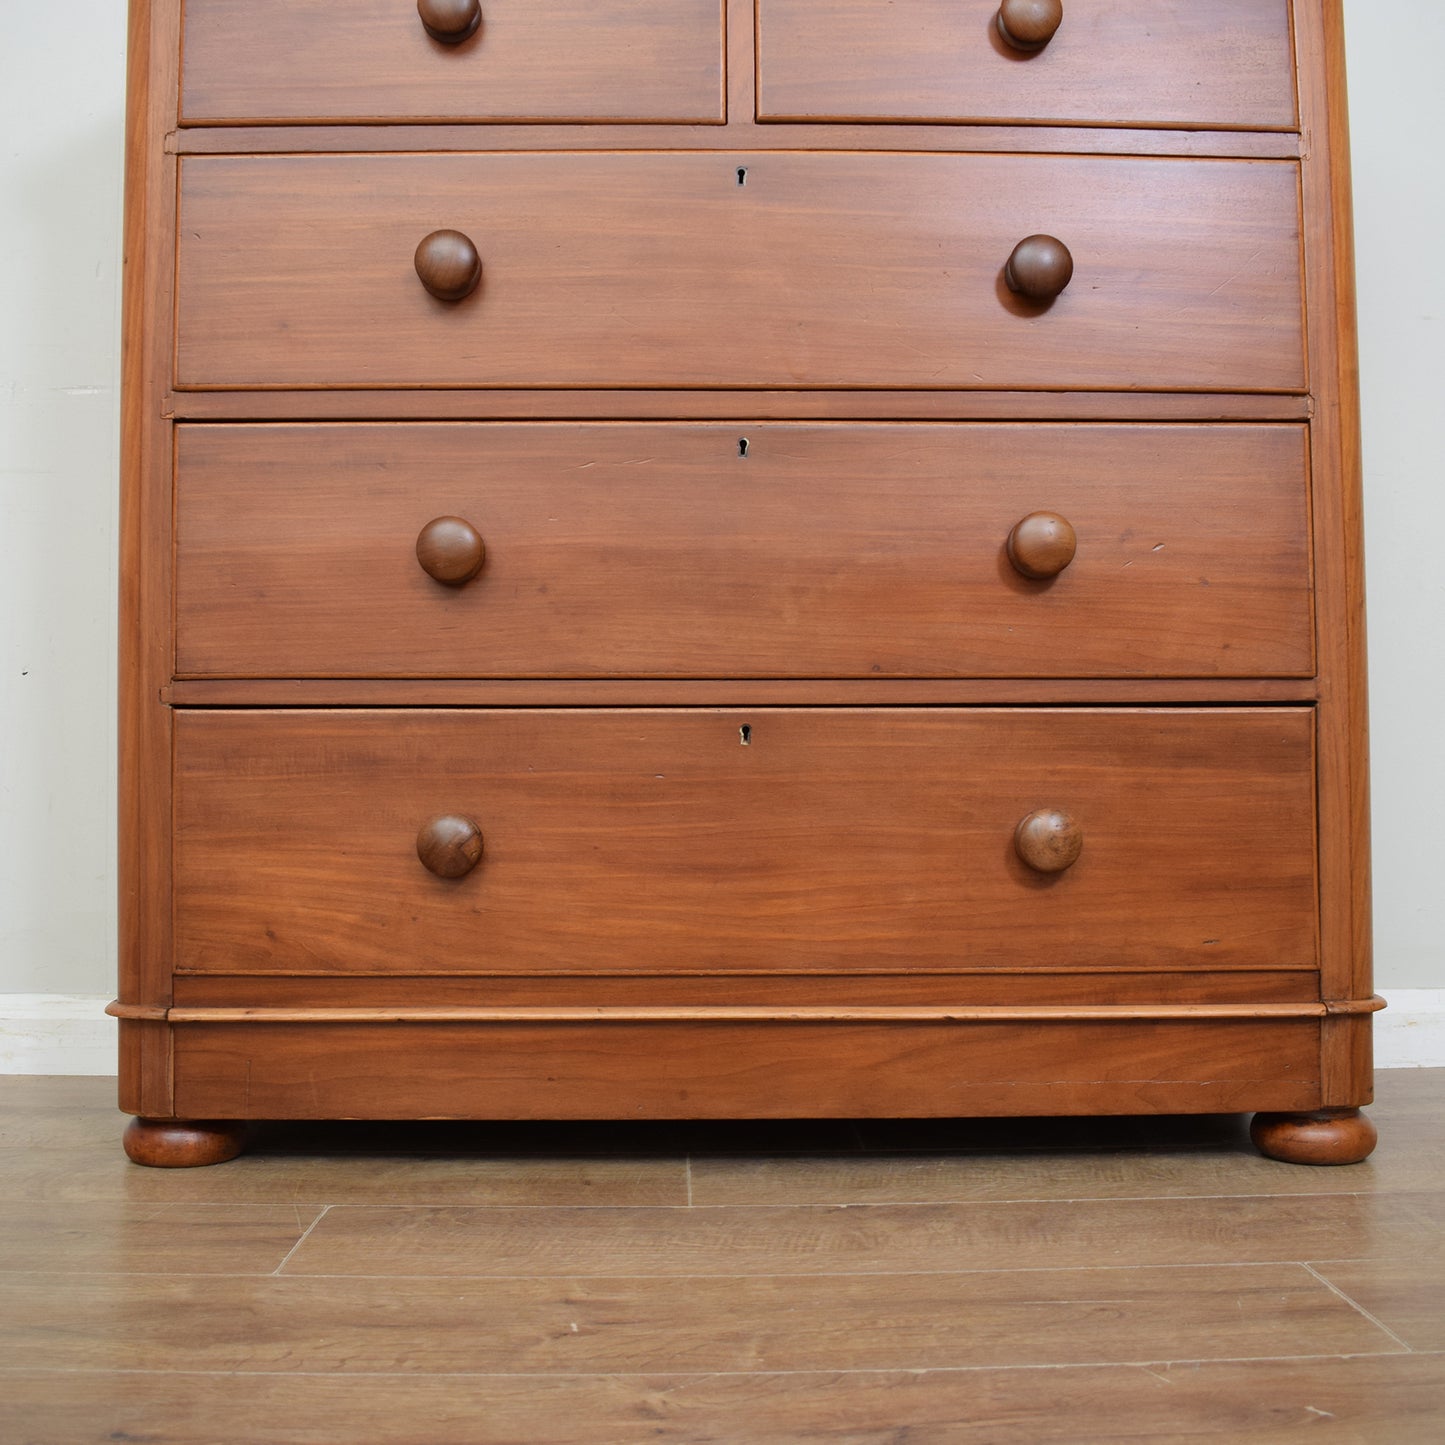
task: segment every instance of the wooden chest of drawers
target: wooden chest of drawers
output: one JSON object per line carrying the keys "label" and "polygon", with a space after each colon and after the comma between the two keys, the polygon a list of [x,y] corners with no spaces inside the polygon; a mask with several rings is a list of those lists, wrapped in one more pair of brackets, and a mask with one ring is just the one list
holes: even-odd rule
{"label": "wooden chest of drawers", "polygon": [[132,1158],[169,1165],[230,1158],[251,1118],[580,1118],[1256,1111],[1255,1140],[1281,1159],[1346,1163],[1370,1152],[1370,993],[1357,442],[1338,0],[896,0],[351,0],[131,0],[123,537],[121,1100]]}

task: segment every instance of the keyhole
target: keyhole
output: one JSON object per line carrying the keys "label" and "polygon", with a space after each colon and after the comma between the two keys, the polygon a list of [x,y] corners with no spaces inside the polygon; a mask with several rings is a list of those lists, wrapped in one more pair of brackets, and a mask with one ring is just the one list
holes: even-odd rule
{"label": "keyhole", "polygon": [[747,167],[737,167],[737,185],[742,186],[746,184],[747,171]]}
{"label": "keyhole", "polygon": [[740,438],[738,442],[738,455],[745,458],[748,454],[749,442],[747,438]]}
{"label": "keyhole", "polygon": [[739,728],[740,740],[742,746],[749,746],[751,742],[752,732],[751,725],[745,724]]}

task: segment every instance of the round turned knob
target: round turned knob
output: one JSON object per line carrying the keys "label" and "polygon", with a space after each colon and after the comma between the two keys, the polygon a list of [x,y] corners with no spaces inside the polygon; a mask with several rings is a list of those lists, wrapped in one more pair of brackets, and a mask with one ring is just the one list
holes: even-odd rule
{"label": "round turned knob", "polygon": [[1073,259],[1067,247],[1055,237],[1037,233],[1020,241],[1011,254],[1005,267],[1005,280],[1011,290],[1034,300],[1053,300],[1068,286],[1073,274]]}
{"label": "round turned knob", "polygon": [[485,546],[482,538],[467,520],[453,516],[442,516],[432,520],[423,527],[416,540],[416,556],[423,570],[436,581],[451,586],[460,586],[475,577],[482,567],[485,559]]}
{"label": "round turned knob", "polygon": [[423,825],[417,836],[417,854],[423,865],[435,875],[448,879],[460,878],[472,871],[482,856],[483,840],[480,828],[470,819],[456,815],[438,815]]}
{"label": "round turned knob", "polygon": [[475,289],[481,279],[482,264],[475,246],[464,233],[443,228],[428,235],[418,245],[415,255],[416,272],[426,290],[438,299],[451,302],[462,300]]}
{"label": "round turned knob", "polygon": [[1032,52],[1042,49],[1053,37],[1062,22],[1063,10],[1061,0],[1003,0],[997,15],[997,27],[1002,39],[1011,47],[1022,52]]}
{"label": "round turned knob", "polygon": [[433,39],[446,44],[459,44],[475,33],[482,20],[479,0],[417,0],[417,9],[424,28]]}
{"label": "round turned knob", "polygon": [[1076,554],[1077,540],[1075,530],[1066,518],[1054,512],[1038,511],[1030,514],[1019,521],[1009,533],[1006,545],[1008,558],[1015,569],[1027,578],[1047,579],[1058,575],[1070,564]]}
{"label": "round turned knob", "polygon": [[1038,872],[1050,874],[1064,871],[1077,861],[1083,846],[1083,833],[1077,822],[1068,813],[1055,809],[1040,809],[1030,814],[1019,823],[1015,835],[1015,848],[1022,861]]}

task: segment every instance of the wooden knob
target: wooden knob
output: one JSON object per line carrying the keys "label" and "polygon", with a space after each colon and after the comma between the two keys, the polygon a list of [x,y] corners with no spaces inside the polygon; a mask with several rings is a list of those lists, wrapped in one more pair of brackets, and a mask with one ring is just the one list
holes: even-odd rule
{"label": "wooden knob", "polygon": [[416,556],[423,570],[436,581],[451,586],[463,585],[477,575],[485,561],[485,546],[480,534],[464,519],[453,516],[442,516],[432,520],[423,527],[416,540]]}
{"label": "wooden knob", "polygon": [[417,835],[417,854],[423,865],[435,875],[448,879],[460,878],[469,873],[481,859],[483,848],[482,834],[478,825],[468,818],[457,815],[438,815],[424,824]]}
{"label": "wooden knob", "polygon": [[475,33],[482,20],[479,0],[417,0],[417,9],[424,28],[433,39],[446,44],[459,44]]}
{"label": "wooden knob", "polygon": [[1076,554],[1077,540],[1075,530],[1066,518],[1054,512],[1039,511],[1031,513],[1019,521],[1009,533],[1006,545],[1009,561],[1020,574],[1033,579],[1044,579],[1056,576],[1070,564]]}
{"label": "wooden knob", "polygon": [[1015,846],[1019,857],[1030,867],[1041,873],[1051,874],[1064,871],[1077,861],[1083,846],[1083,833],[1077,822],[1068,813],[1054,809],[1041,809],[1030,814],[1019,823],[1015,835]]}
{"label": "wooden knob", "polygon": [[997,15],[997,27],[1002,39],[1011,47],[1022,52],[1032,52],[1042,49],[1053,37],[1062,22],[1063,10],[1061,0],[1003,0]]}
{"label": "wooden knob", "polygon": [[1005,280],[1010,289],[1031,299],[1041,301],[1054,299],[1068,286],[1073,274],[1073,259],[1067,247],[1055,237],[1037,233],[1020,241],[1011,254],[1005,267]]}
{"label": "wooden knob", "polygon": [[428,234],[418,245],[415,255],[415,266],[418,277],[428,292],[439,299],[451,302],[459,301],[474,291],[482,276],[482,264],[475,246],[465,234],[455,230],[443,229]]}

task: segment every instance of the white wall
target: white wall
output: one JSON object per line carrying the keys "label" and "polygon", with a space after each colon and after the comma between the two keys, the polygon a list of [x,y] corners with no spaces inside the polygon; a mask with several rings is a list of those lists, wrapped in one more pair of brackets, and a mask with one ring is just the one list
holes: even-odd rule
{"label": "white wall", "polygon": [[1345,0],[1354,175],[1366,513],[1366,551],[1371,720],[1376,974],[1380,988],[1445,988],[1445,882],[1435,848],[1445,842],[1441,819],[1445,796],[1445,568],[1439,559],[1438,539],[1445,538],[1445,166],[1437,143],[1445,130],[1445,92],[1438,62],[1445,46],[1445,7],[1436,0],[1401,0],[1384,14],[1377,0]]}
{"label": "white wall", "polygon": [[111,987],[115,953],[115,771],[114,758],[119,279],[125,17],[123,0],[79,0],[67,6],[5,4],[0,60],[0,549],[0,992],[100,993]]}
{"label": "white wall", "polygon": [[[72,0],[58,29],[50,7],[7,5],[0,61],[0,581],[0,993],[103,994],[111,990],[114,965],[114,557],[124,20],[122,0]],[[1381,989],[1445,987],[1445,888],[1438,877],[1439,815],[1445,804],[1445,679],[1445,567],[1437,555],[1445,527],[1445,368],[1440,337],[1445,310],[1445,168],[1431,140],[1445,133],[1445,88],[1439,84],[1438,57],[1445,52],[1445,8],[1436,0],[1396,0],[1386,26],[1368,0],[1347,0],[1357,209],[1366,456],[1376,861],[1377,972]]]}

